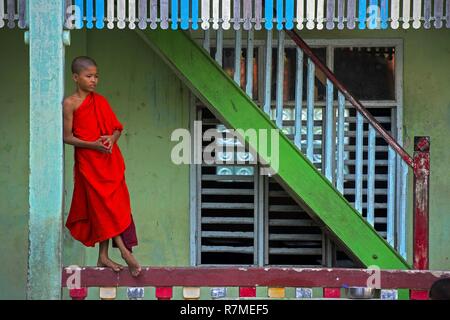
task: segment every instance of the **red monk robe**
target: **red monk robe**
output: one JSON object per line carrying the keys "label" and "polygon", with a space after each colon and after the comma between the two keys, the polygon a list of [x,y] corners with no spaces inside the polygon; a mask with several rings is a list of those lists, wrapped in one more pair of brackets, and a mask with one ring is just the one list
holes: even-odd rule
{"label": "red monk robe", "polygon": [[[135,228],[131,213],[129,193],[125,180],[125,164],[119,146],[115,143],[112,149],[112,153],[103,153],[93,149],[75,147],[74,182],[74,191],[70,210],[66,225],[73,237],[87,246],[93,246],[99,242],[121,235],[125,245],[130,251],[137,243]],[[112,135],[115,130],[123,131],[123,127],[112,110],[108,102],[103,96],[92,92],[86,97],[82,103],[73,113],[73,136],[86,141],[95,141],[103,135]]]}

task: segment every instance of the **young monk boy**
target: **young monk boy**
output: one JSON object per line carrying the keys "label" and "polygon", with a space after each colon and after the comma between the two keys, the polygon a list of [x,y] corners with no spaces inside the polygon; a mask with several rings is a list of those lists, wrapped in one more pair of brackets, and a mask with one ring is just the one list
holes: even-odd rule
{"label": "young monk boy", "polygon": [[95,92],[98,81],[97,65],[94,60],[88,57],[81,56],[74,59],[72,63],[72,77],[76,85],[76,89],[74,93],[66,98],[63,103],[64,115],[64,142],[75,146],[74,181],[74,188],[71,206],[66,225],[73,237],[87,246],[94,246],[99,243],[98,267],[109,267],[118,272],[123,269],[123,266],[111,260],[108,255],[109,239],[113,240],[113,245],[119,248],[122,257],[128,265],[131,274],[137,277],[142,269],[132,253],[132,247],[137,245],[136,231],[131,212],[129,195],[125,179],[125,164],[119,147],[116,143],[121,134],[123,127],[116,117],[107,100],[102,96]]}

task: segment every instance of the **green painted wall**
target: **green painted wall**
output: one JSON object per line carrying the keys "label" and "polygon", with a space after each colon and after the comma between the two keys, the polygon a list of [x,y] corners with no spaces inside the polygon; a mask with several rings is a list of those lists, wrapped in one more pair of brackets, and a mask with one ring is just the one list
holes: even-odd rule
{"label": "green painted wall", "polygon": [[26,281],[28,246],[28,200],[29,140],[28,136],[29,128],[29,79],[28,49],[23,40],[23,32],[14,30],[0,29],[0,40],[2,44],[0,52],[0,175],[0,253],[3,258],[0,264],[0,299],[24,299],[26,291]]}
{"label": "green painted wall", "polygon": [[[170,133],[176,128],[189,128],[189,92],[163,62],[131,31],[72,31],[72,45],[66,48],[66,93],[74,89],[70,77],[70,62],[74,56],[86,54],[95,58],[99,64],[100,76],[99,92],[107,97],[126,129],[119,142],[124,155],[127,168],[126,175],[140,243],[135,253],[144,265],[189,265],[189,218],[188,167],[171,165],[170,150],[174,144],[170,140]],[[301,32],[305,38],[384,38],[402,38],[404,42],[404,129],[406,149],[411,153],[413,135],[430,135],[432,140],[432,168],[430,198],[431,215],[430,256],[432,269],[450,269],[450,251],[447,246],[450,241],[450,200],[450,175],[447,166],[450,155],[448,144],[450,133],[450,63],[450,30],[400,30],[396,31],[341,31]],[[0,266],[0,299],[25,298],[27,254],[28,174],[28,47],[23,43],[23,31],[2,29],[0,33],[0,42],[6,44],[0,51],[0,104],[1,111],[0,126],[0,251],[6,257]],[[97,248],[84,249],[65,232],[64,237],[64,264],[95,265],[97,256]],[[69,211],[72,189],[73,149],[66,145],[65,194],[65,214]],[[408,208],[410,231],[412,209]],[[98,290],[91,290],[92,297],[97,296]],[[120,260],[116,253],[113,258]]]}

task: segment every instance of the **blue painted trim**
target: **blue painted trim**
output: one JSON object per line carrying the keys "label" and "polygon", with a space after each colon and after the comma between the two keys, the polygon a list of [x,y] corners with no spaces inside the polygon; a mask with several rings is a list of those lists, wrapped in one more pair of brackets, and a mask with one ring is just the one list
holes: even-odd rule
{"label": "blue painted trim", "polygon": [[[355,27],[355,21],[358,20],[358,28],[362,30],[379,28],[386,29],[389,27],[390,0],[347,0],[347,28],[352,29]],[[264,26],[266,30],[272,30],[274,18],[276,21],[276,30],[293,30],[296,19],[296,2],[293,0],[276,0],[275,5],[273,0],[268,0],[264,2],[264,15],[260,18],[264,19]],[[198,30],[199,26],[199,0],[171,0],[171,3],[164,2],[168,8],[170,3],[171,12],[167,14],[170,16],[171,24],[171,29],[176,30],[181,26],[181,30],[188,30],[190,26],[194,30]],[[85,27],[91,30],[94,26],[94,0],[73,0],[81,10],[81,17],[76,18],[76,30]],[[100,29],[104,29],[104,22],[106,5],[104,0],[95,0],[95,28]],[[325,20],[327,29],[334,29],[335,23],[329,20],[335,9],[335,2],[330,0],[324,10],[327,10]],[[431,10],[430,0],[424,0],[424,29],[430,28]],[[442,21],[448,17],[450,18],[450,1],[445,8],[449,8],[446,12],[446,17],[442,19],[437,19],[435,23],[438,27],[442,26]],[[240,23],[236,17],[232,15],[231,20],[234,24],[234,30],[240,29]],[[163,29],[168,29],[168,21],[164,14],[164,19],[160,23],[159,27]],[[143,22],[139,15],[139,28],[145,29],[147,24]],[[343,29],[343,22],[339,20],[338,29]],[[124,22],[120,20],[119,27],[120,29],[124,28]],[[274,5],[277,9],[277,16],[273,17]],[[241,7],[238,1],[234,5],[234,9]],[[356,1],[358,1],[358,13],[355,12],[356,8]],[[155,22],[152,22],[152,29],[156,28]],[[450,27],[450,19],[447,20],[447,27]],[[141,7],[142,2],[139,2],[139,11]],[[249,22],[247,21],[244,26],[246,28]],[[439,10],[443,10],[440,4]],[[259,28],[259,22],[255,25]],[[130,28],[135,25],[131,23]],[[337,10],[341,10],[340,5]],[[160,12],[162,8],[158,8]],[[357,17],[353,17],[356,13]],[[103,20],[99,18],[103,16]]]}
{"label": "blue painted trim", "polygon": [[288,31],[289,30],[293,29],[294,25],[293,21],[294,19],[294,0],[286,0],[286,6],[285,11],[286,9],[285,16],[286,22],[285,27]]}
{"label": "blue painted trim", "polygon": [[192,2],[192,17],[191,28],[194,30],[198,30],[198,19],[199,13],[198,0],[191,0]]}
{"label": "blue painted trim", "polygon": [[367,1],[365,0],[359,0],[359,12],[358,17],[359,21],[358,28],[361,29],[365,29],[366,27],[366,17],[367,5]]}
{"label": "blue painted trim", "polygon": [[189,28],[189,0],[181,0],[181,29],[186,30]]}
{"label": "blue painted trim", "polygon": [[273,0],[266,0],[265,3],[265,28],[268,30],[272,30],[273,28]]}
{"label": "blue painted trim", "polygon": [[369,7],[368,28],[371,29],[377,29],[378,27],[378,22],[380,18],[380,8],[378,5],[378,0],[370,0],[369,3]]}
{"label": "blue painted trim", "polygon": [[92,29],[94,25],[93,24],[93,15],[94,9],[93,4],[93,0],[86,0],[86,28],[88,29]]}
{"label": "blue painted trim", "polygon": [[381,0],[381,5],[380,3],[381,11],[380,13],[381,17],[381,29],[387,29],[388,27],[389,9],[389,0]]}
{"label": "blue painted trim", "polygon": [[277,18],[276,16],[277,22],[277,30],[282,30],[283,28],[283,17],[284,19],[283,11],[284,13],[283,6],[283,0],[277,0]]}
{"label": "blue painted trim", "polygon": [[104,1],[106,0],[96,0],[96,28],[99,29],[103,29],[104,27]]}
{"label": "blue painted trim", "polygon": [[171,17],[172,21],[171,28],[173,30],[177,30],[178,28],[178,0],[172,0],[171,3],[172,3],[171,8]]}

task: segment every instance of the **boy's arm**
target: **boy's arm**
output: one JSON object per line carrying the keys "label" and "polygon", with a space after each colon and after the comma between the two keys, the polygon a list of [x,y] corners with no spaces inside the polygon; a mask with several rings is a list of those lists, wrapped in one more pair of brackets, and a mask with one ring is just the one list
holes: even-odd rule
{"label": "boy's arm", "polygon": [[113,133],[112,136],[114,140],[114,142],[117,142],[119,138],[121,135],[121,131],[116,129]]}
{"label": "boy's arm", "polygon": [[99,139],[96,141],[85,141],[78,138],[73,135],[73,119],[74,105],[66,98],[63,103],[63,111],[64,121],[63,126],[64,128],[63,133],[63,137],[64,143],[66,143],[77,147],[95,149],[102,152],[109,152],[108,148],[104,146],[101,139]]}

